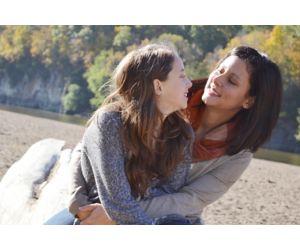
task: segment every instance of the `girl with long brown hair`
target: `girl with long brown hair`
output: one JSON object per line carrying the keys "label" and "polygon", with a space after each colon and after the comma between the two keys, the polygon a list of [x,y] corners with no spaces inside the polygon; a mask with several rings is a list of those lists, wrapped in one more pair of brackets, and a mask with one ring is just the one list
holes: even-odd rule
{"label": "girl with long brown hair", "polygon": [[[80,220],[84,219],[79,212],[79,207],[97,201],[103,205],[109,217],[118,224],[153,224],[155,220],[146,214],[139,204],[138,200],[153,197],[166,192],[176,192],[183,186],[186,180],[190,165],[191,153],[192,130],[190,125],[182,111],[187,107],[188,91],[192,84],[185,74],[183,62],[174,50],[164,45],[152,44],[133,51],[123,58],[117,67],[113,75],[113,81],[115,85],[115,90],[105,101],[103,105],[95,112],[83,137],[81,157],[81,172],[84,182],[76,188],[72,194],[70,210]],[[81,191],[84,186],[86,199],[81,201],[78,197],[82,197]]]}

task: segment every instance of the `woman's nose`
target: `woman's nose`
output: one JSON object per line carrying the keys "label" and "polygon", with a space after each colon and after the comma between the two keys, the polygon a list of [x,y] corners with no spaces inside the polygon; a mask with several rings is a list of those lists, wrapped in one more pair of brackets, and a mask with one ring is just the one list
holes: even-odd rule
{"label": "woman's nose", "polygon": [[217,76],[213,79],[215,80],[213,81],[216,86],[221,87],[223,86],[224,78],[225,77],[221,74]]}

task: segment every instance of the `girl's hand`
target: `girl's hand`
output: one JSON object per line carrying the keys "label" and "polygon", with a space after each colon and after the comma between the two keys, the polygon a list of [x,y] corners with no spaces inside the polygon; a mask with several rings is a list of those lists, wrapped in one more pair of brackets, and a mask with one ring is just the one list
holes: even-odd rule
{"label": "girl's hand", "polygon": [[[80,225],[112,225],[116,223],[109,217],[102,205],[99,203],[93,203],[95,204],[90,204],[79,208],[80,212],[77,214],[81,222]],[[83,219],[80,219],[79,214],[80,213]]]}
{"label": "girl's hand", "polygon": [[97,206],[96,207],[96,203],[94,204],[90,204],[79,208],[79,212],[76,215],[77,218],[81,221],[89,217],[92,212]]}

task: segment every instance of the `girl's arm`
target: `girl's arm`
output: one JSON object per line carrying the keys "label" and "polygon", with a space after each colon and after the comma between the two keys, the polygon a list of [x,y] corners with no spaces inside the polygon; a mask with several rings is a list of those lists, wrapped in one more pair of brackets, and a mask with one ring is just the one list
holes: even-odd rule
{"label": "girl's arm", "polygon": [[72,153],[71,158],[69,165],[70,170],[69,187],[69,197],[68,206],[69,212],[73,214],[75,216],[77,215],[79,211],[79,207],[81,207],[92,203],[88,200],[88,196],[86,184],[81,170],[81,151],[82,144],[80,141],[74,149]]}
{"label": "girl's arm", "polygon": [[85,175],[93,175],[96,183],[97,189],[101,203],[109,216],[118,224],[152,224],[153,220],[147,215],[133,196],[131,192],[131,188],[126,176],[124,167],[125,161],[125,157],[120,135],[120,129],[122,125],[120,114],[116,112],[100,112],[97,118],[97,123],[95,122],[90,125],[86,131],[83,138],[83,143],[81,157],[81,168]]}

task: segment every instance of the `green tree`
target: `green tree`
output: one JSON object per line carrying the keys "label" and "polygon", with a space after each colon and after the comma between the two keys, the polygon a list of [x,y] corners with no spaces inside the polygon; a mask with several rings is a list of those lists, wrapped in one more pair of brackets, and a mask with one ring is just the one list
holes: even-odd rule
{"label": "green tree", "polygon": [[132,30],[132,32],[134,35],[134,43],[139,44],[141,41],[146,40],[151,40],[158,37],[163,34],[165,33],[169,33],[182,36],[185,39],[190,40],[190,36],[189,32],[190,30],[190,26],[178,25],[138,25],[134,26],[131,26]]}
{"label": "green tree", "polygon": [[109,50],[104,50],[96,57],[95,62],[87,71],[84,75],[87,80],[88,84],[88,89],[93,93],[93,97],[90,101],[91,105],[96,108],[102,103],[104,99],[107,95],[110,90],[109,81],[111,79],[112,73],[115,68],[124,55],[124,53],[120,52],[115,52],[111,49]]}
{"label": "green tree", "polygon": [[207,26],[199,25],[195,26],[195,25],[191,27],[190,32],[193,43],[195,43],[198,47],[202,49],[204,53],[211,52],[218,46],[222,47],[223,48],[231,38],[235,36],[242,28],[242,26],[234,25],[229,26],[217,25],[205,25]]}
{"label": "green tree", "polygon": [[201,62],[203,55],[202,51],[197,47],[193,44],[189,43],[189,41],[185,39],[180,35],[168,33],[164,33],[159,36],[159,37],[152,40],[152,42],[160,42],[168,44],[175,47],[183,61],[185,65],[185,69],[187,74],[190,78],[195,78],[199,77],[199,73],[197,69],[199,62]]}
{"label": "green tree", "polygon": [[272,31],[272,30],[274,26],[275,25],[243,25],[242,28],[241,32],[246,33],[244,34],[251,33],[253,31]]}
{"label": "green tree", "polygon": [[131,31],[131,27],[129,26],[117,26],[115,27],[116,35],[114,36],[113,45],[114,46],[118,48],[118,49],[123,50],[131,44],[132,44],[133,40],[133,35]]}
{"label": "green tree", "polygon": [[67,89],[67,93],[63,98],[64,113],[72,114],[80,112],[85,108],[86,108],[87,97],[88,95],[86,91],[79,85],[74,83],[70,83],[72,84],[69,84]]}

